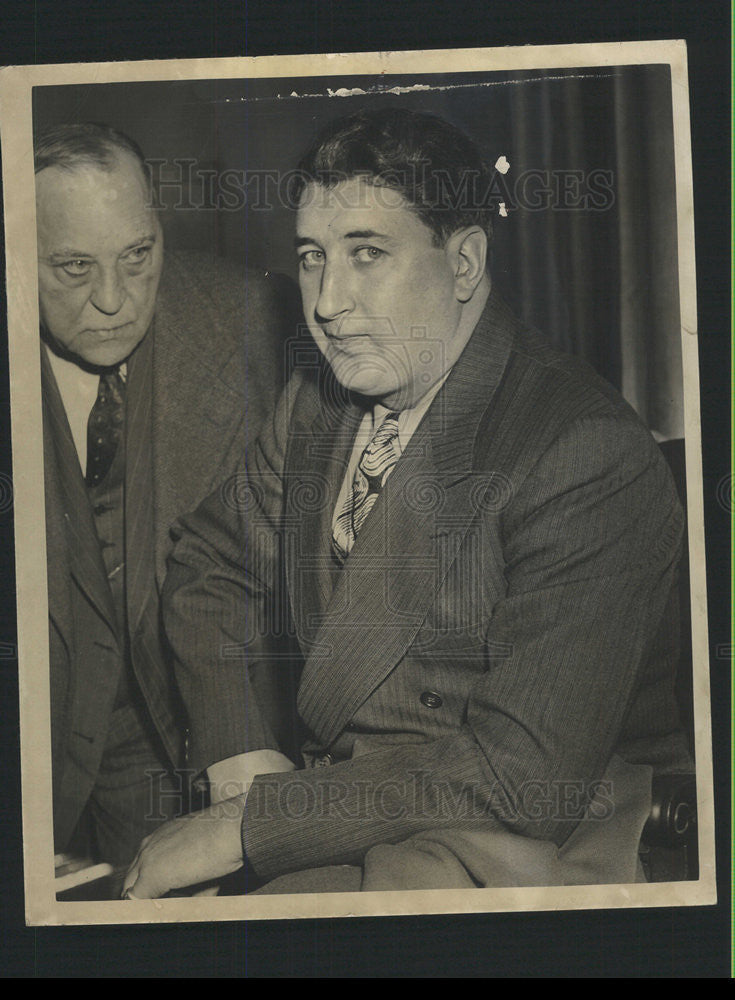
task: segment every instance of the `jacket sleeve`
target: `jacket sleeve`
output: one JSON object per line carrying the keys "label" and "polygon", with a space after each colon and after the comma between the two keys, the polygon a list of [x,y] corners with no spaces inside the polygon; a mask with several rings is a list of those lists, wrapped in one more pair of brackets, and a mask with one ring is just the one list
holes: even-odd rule
{"label": "jacket sleeve", "polygon": [[[497,826],[512,832],[562,844],[580,820],[585,801],[571,814],[540,808],[545,793],[554,783],[569,782],[591,793],[618,746],[641,687],[658,682],[645,667],[671,595],[680,550],[683,517],[668,470],[649,434],[633,421],[597,416],[578,419],[548,448],[519,487],[503,519],[502,541],[506,590],[486,621],[487,668],[468,695],[464,722],[455,733],[436,740],[383,749],[326,767],[257,778],[248,795],[242,830],[244,853],[259,876],[267,880],[293,870],[336,864],[359,864],[372,846],[398,842],[428,829]],[[500,643],[511,655],[492,659]],[[672,739],[662,721],[661,740]],[[656,733],[656,719],[643,720]]]}
{"label": "jacket sleeve", "polygon": [[290,384],[243,466],[245,471],[231,475],[190,515],[180,519],[172,530],[176,543],[170,557],[162,596],[164,625],[173,653],[177,681],[190,723],[188,764],[198,774],[211,764],[252,750],[279,749],[280,708],[289,701],[282,688],[288,682],[286,666],[280,675],[270,670],[269,653],[274,624],[268,617],[278,579],[278,529],[282,504],[281,475],[290,405],[298,384]]}

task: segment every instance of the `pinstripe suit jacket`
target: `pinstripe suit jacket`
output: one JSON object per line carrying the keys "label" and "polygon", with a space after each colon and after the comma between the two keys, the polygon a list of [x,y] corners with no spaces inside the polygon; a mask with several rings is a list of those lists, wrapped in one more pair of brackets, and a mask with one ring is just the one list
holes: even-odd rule
{"label": "pinstripe suit jacket", "polygon": [[[177,516],[195,507],[228,468],[235,467],[277,394],[278,358],[287,323],[293,322],[292,295],[280,279],[241,274],[224,262],[194,255],[167,254],[152,328],[128,363],[125,490],[126,586],[129,649],[136,677],[161,742],[163,766],[182,766],[183,722],[160,620],[160,592],[170,543],[169,527]],[[54,815],[56,847],[63,850],[90,794],[100,762],[116,690],[126,637],[120,634],[100,552],[93,517],[63,405],[45,351],[42,356],[49,605]]]}
{"label": "pinstripe suit jacket", "polygon": [[[301,728],[305,769],[256,779],[247,799],[242,842],[249,861],[263,879],[324,865],[366,865],[377,850],[418,838],[463,866],[473,884],[493,884],[481,858],[507,835],[554,856],[581,825],[581,817],[624,820],[626,781],[649,794],[651,771],[676,770],[689,764],[672,692],[678,642],[672,597],[683,519],[669,471],[649,433],[615,391],[584,364],[555,352],[520,326],[493,292],[478,327],[395,468],[341,571],[330,554],[331,517],[363,409],[339,389],[307,350],[253,456],[238,508],[211,497],[181,527],[164,594],[166,620],[190,710],[199,766],[233,751],[271,745],[273,737],[259,709],[258,672],[269,657],[260,640],[274,630],[296,639],[303,663],[295,685],[296,721]],[[239,698],[224,705],[217,693],[238,686]],[[289,660],[271,655],[270,669],[286,673]],[[635,855],[644,807],[632,818]],[[267,602],[288,610],[287,618],[268,617]],[[537,880],[562,878],[553,863]],[[455,884],[438,875],[420,887]],[[503,884],[523,879],[516,869]],[[213,646],[231,655],[212,657]]]}

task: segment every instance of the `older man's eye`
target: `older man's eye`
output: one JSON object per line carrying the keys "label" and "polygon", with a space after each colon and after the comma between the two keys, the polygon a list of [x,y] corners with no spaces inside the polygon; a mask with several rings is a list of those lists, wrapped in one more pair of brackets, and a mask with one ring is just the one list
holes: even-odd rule
{"label": "older man's eye", "polygon": [[144,263],[148,258],[152,249],[151,245],[147,244],[132,249],[125,254],[124,261],[129,264],[134,265],[138,265]]}
{"label": "older man's eye", "polygon": [[91,262],[83,259],[73,259],[58,265],[63,272],[72,277],[82,277],[87,275],[91,268]]}

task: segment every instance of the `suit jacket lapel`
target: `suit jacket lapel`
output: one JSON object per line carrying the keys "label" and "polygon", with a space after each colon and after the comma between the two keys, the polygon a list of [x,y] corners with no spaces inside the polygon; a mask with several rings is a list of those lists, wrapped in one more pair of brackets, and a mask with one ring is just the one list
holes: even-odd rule
{"label": "suit jacket lapel", "polygon": [[128,362],[126,414],[125,516],[126,588],[129,633],[134,634],[152,589],[155,561],[153,520],[151,415],[153,390],[152,363],[153,350],[152,338],[149,334]]}
{"label": "suit jacket lapel", "polygon": [[[337,580],[331,599],[306,660],[299,692],[299,712],[313,733],[328,746],[364,701],[404,656],[421,626],[474,515],[489,491],[494,490],[497,474],[476,470],[475,449],[480,429],[507,364],[515,322],[497,297],[492,295],[476,331],[387,482]],[[304,586],[291,599],[313,608],[321,603]],[[313,529],[330,539],[332,504]],[[305,539],[305,553],[310,553],[320,545],[314,534]]]}
{"label": "suit jacket lapel", "polygon": [[48,574],[48,596],[49,614],[69,647],[71,643],[73,623],[69,590],[70,581],[67,570],[70,557],[65,515],[65,496],[62,490],[63,474],[60,465],[57,440],[65,431],[66,419],[55,382],[50,384],[48,380],[47,361],[42,360],[43,400],[44,468],[46,523],[46,551]]}
{"label": "suit jacket lapel", "polygon": [[57,568],[67,566],[79,586],[116,635],[116,617],[88,497],[82,476],[78,458],[61,397],[46,354],[46,349],[42,347],[42,370],[44,422],[47,435],[45,454],[45,479],[48,532],[49,602],[51,616],[60,615],[68,619],[63,623],[69,635],[69,605],[68,582]]}
{"label": "suit jacket lapel", "polygon": [[285,552],[286,577],[297,634],[303,651],[315,652],[319,633],[337,581],[341,572],[332,554],[331,541],[332,516],[350,457],[355,435],[365,411],[337,386],[330,372],[326,370],[326,387],[319,398],[334,401],[341,400],[341,404],[320,406],[315,418],[294,423],[289,434],[289,453],[286,461]]}

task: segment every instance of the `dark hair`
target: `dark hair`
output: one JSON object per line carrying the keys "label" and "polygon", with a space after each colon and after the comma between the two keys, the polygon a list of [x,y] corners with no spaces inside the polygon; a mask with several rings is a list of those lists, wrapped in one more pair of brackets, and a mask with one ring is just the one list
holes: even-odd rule
{"label": "dark hair", "polygon": [[34,140],[35,173],[52,166],[70,170],[82,165],[92,165],[111,172],[117,165],[117,154],[121,151],[132,155],[140,164],[144,179],[148,182],[148,174],[143,153],[137,143],[122,132],[103,124],[89,122],[58,125],[43,131]]}
{"label": "dark hair", "polygon": [[437,243],[442,244],[457,230],[478,224],[490,238],[492,234],[492,206],[488,199],[491,185],[491,174],[474,142],[455,126],[437,116],[401,109],[364,110],[331,122],[298,164],[295,192],[298,201],[309,182],[329,188],[354,177],[363,176],[369,184],[391,187],[399,192],[432,232]]}

